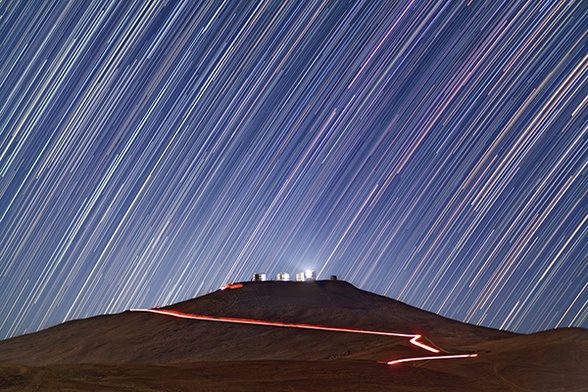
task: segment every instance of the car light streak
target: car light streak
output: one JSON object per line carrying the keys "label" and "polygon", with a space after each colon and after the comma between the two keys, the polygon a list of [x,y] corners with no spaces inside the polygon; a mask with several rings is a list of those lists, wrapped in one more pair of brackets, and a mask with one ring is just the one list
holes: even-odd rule
{"label": "car light streak", "polygon": [[[418,340],[423,336],[419,334],[408,334],[391,332],[357,329],[330,327],[306,324],[290,323],[239,318],[210,316],[206,315],[190,314],[168,309],[131,309],[131,311],[140,312],[147,312],[171,316],[186,319],[231,323],[292,328],[338,332],[355,333],[384,336],[388,336],[410,338],[409,342],[418,347],[433,353],[441,353],[438,349]],[[431,359],[444,359],[461,358],[476,357],[478,354],[463,354],[461,355],[448,355],[428,357],[408,358],[387,362],[387,364],[392,365],[396,363]]]}
{"label": "car light streak", "polygon": [[[269,321],[241,318],[202,315],[185,313],[178,311],[166,309],[151,308],[149,309],[130,309],[134,312],[146,312],[186,319],[242,324],[291,328],[337,332],[355,333],[384,336],[388,336],[410,338],[409,342],[418,347],[433,353],[440,353],[440,350],[418,340],[423,336],[419,334],[410,334],[391,332],[356,329],[321,326],[317,325]],[[421,361],[454,359],[467,358],[474,358],[479,355],[478,354],[465,354],[443,355],[403,358],[381,363],[389,365],[393,365],[401,363]]]}
{"label": "car light streak", "polygon": [[410,343],[431,352],[438,353],[441,351],[423,343],[418,341],[421,337],[421,335],[416,334],[410,341]]}
{"label": "car light streak", "polygon": [[162,309],[135,309],[131,311],[138,311],[154,313],[172,316],[187,319],[191,319],[209,321],[244,324],[302,329],[352,333],[411,338],[410,343],[434,353],[441,352],[435,348],[418,341],[421,335],[415,334],[408,334],[380,331],[331,327],[306,324],[278,322],[242,318],[222,317],[202,315],[184,313],[179,311]]}
{"label": "car light streak", "polygon": [[227,283],[226,285],[220,288],[220,290],[231,289],[238,289],[243,287],[243,284],[231,284]]}
{"label": "car light streak", "polygon": [[388,365],[394,365],[400,363],[422,361],[448,359],[470,358],[474,358],[478,356],[478,354],[459,354],[455,355],[442,355],[438,356],[416,357],[406,358],[394,360],[385,363]]}

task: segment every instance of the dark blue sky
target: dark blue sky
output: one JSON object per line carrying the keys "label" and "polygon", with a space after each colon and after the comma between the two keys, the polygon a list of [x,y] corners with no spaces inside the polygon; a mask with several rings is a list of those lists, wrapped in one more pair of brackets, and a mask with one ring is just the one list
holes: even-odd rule
{"label": "dark blue sky", "polygon": [[206,293],[228,282],[248,280],[254,272],[293,272],[312,267],[323,279],[334,273],[358,286],[461,321],[523,332],[570,326],[588,326],[588,107],[588,5],[584,2],[439,2],[305,1],[235,2],[10,1],[2,3],[0,22],[0,299],[0,339],[32,331],[71,319],[171,303]]}

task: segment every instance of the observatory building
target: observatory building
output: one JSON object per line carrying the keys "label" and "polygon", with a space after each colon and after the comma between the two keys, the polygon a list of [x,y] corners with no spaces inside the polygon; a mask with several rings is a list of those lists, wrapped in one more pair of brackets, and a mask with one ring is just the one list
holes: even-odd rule
{"label": "observatory building", "polygon": [[276,277],[276,280],[279,281],[290,281],[290,274],[286,272],[282,272],[284,273],[278,273]]}
{"label": "observatory building", "polygon": [[296,276],[296,281],[303,281],[316,280],[316,272],[313,270],[305,270],[305,271],[297,273]]}
{"label": "observatory building", "polygon": [[[296,274],[296,281],[301,282],[308,281],[312,281],[316,280],[317,276],[315,270],[306,270]],[[267,281],[267,275],[264,273],[255,273],[253,276],[252,281],[256,282],[260,282]],[[290,281],[290,274],[286,272],[281,272],[276,275],[276,281]],[[329,279],[334,280],[338,278],[334,275]]]}
{"label": "observatory building", "polygon": [[256,282],[262,281],[266,281],[267,279],[266,274],[264,273],[255,273],[253,276],[253,277],[252,281]]}

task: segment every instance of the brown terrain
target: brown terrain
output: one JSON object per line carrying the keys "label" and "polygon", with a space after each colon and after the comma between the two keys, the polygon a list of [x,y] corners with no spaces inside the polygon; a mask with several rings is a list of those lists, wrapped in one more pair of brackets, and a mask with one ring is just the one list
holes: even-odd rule
{"label": "brown terrain", "polygon": [[[133,311],[67,322],[39,332],[0,341],[0,391],[359,391],[588,391],[588,330],[576,328],[560,329],[525,335],[490,329],[457,322],[357,288],[344,281],[314,281],[310,282],[246,282],[241,288],[222,290],[164,308],[181,313],[355,329],[396,332],[422,335],[421,342],[441,350],[436,355],[410,343],[410,338],[185,319],[165,315]],[[385,362],[403,358],[478,353],[476,358],[426,360],[389,365]]]}

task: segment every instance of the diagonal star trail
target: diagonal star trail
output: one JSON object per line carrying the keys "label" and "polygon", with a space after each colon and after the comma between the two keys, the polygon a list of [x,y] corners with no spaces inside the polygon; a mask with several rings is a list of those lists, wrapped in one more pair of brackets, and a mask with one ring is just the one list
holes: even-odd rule
{"label": "diagonal star trail", "polygon": [[524,2],[520,1],[245,1],[214,0],[205,2],[15,0],[0,2],[0,299],[0,339],[31,332],[72,319],[175,302],[210,292],[225,283],[246,280],[255,272],[317,270],[319,278],[335,274],[359,287],[460,321],[520,332],[531,332],[558,327],[588,327],[588,50],[588,8],[583,1]]}

